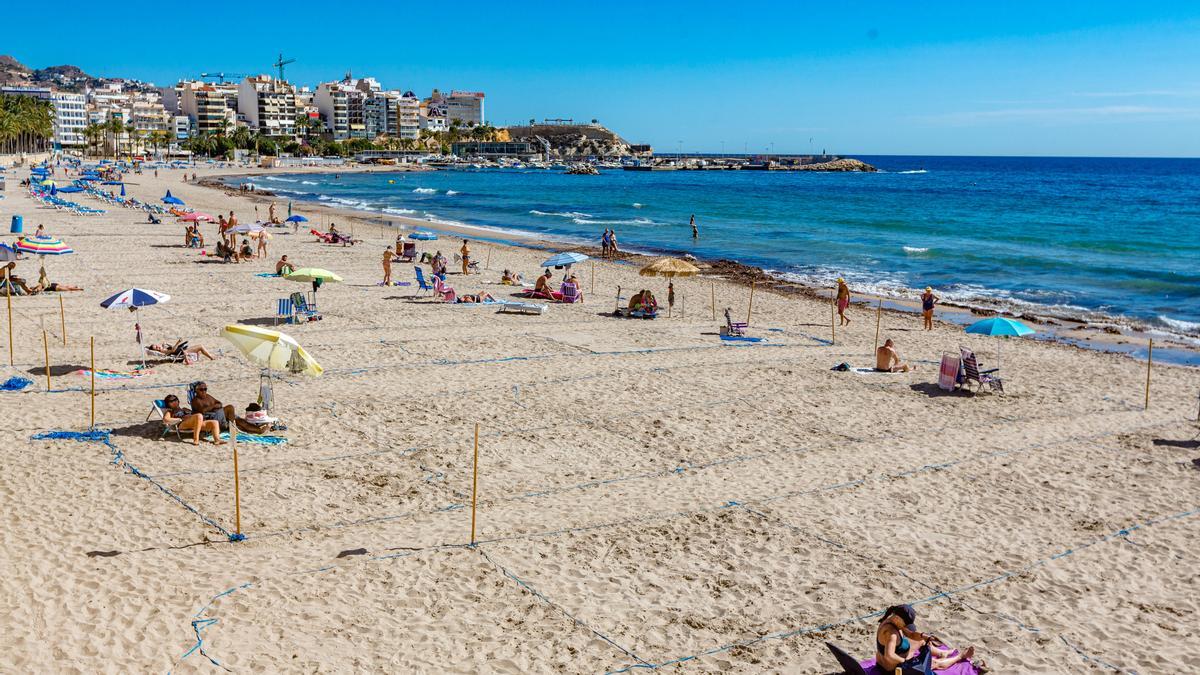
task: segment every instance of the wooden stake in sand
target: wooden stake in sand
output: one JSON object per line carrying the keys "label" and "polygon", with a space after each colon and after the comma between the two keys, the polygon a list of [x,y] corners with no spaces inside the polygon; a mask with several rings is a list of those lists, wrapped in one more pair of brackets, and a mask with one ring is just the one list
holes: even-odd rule
{"label": "wooden stake in sand", "polygon": [[836,345],[836,287],[831,293],[831,345]]}
{"label": "wooden stake in sand", "polygon": [[474,437],[474,452],[473,475],[471,510],[471,530],[470,545],[475,545],[476,523],[477,487],[478,469],[478,452],[479,424],[475,422]]}
{"label": "wooden stake in sand", "polygon": [[88,429],[94,429],[95,425],[95,368],[94,345],[94,336],[90,338],[91,369],[90,372],[90,393],[91,413],[90,417],[91,423]]}
{"label": "wooden stake in sand", "polygon": [[1151,368],[1152,364],[1153,344],[1153,340],[1150,338],[1148,348],[1147,366],[1146,375],[1145,400],[1144,409],[1148,410],[1150,399]]}
{"label": "wooden stake in sand", "polygon": [[9,274],[9,270],[5,268],[6,293],[7,313],[8,344],[9,350],[9,362],[10,366],[14,366],[14,352],[12,324],[11,285],[11,280]]}
{"label": "wooden stake in sand", "polygon": [[492,247],[490,245],[487,249],[487,253],[485,265],[485,269],[490,270],[490,259],[492,251]]}
{"label": "wooden stake in sand", "polygon": [[710,293],[712,308],[712,320],[715,321],[716,319],[715,294],[715,282],[710,282]]}
{"label": "wooden stake in sand", "polygon": [[877,308],[877,323],[875,337],[875,349],[874,353],[877,354],[878,353],[879,343],[880,327],[881,319],[881,310],[882,300],[883,299],[879,298]]}
{"label": "wooden stake in sand", "polygon": [[749,324],[750,325],[752,309],[753,297],[754,297],[755,283],[753,280],[751,283],[746,322],[748,328]]}
{"label": "wooden stake in sand", "polygon": [[67,335],[65,325],[65,311],[63,297],[60,293],[59,295],[60,305],[60,318],[62,334],[62,340],[63,346],[67,346]]}
{"label": "wooden stake in sand", "polygon": [[43,329],[43,337],[45,361],[45,372],[47,383],[46,390],[51,391],[51,374],[48,353],[48,333]]}
{"label": "wooden stake in sand", "polygon": [[235,492],[235,536],[241,539],[240,510],[240,483],[238,461],[237,438],[238,431],[235,421],[228,421],[230,439],[233,456]]}

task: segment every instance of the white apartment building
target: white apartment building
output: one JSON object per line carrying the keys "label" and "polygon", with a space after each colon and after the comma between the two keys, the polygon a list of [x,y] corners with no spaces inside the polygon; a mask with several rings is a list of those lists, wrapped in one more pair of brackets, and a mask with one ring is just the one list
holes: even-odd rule
{"label": "white apartment building", "polygon": [[313,101],[320,117],[326,129],[336,141],[347,140],[350,136],[348,94],[347,89],[342,82],[327,82],[319,85],[313,97]]}
{"label": "white apartment building", "polygon": [[191,134],[191,119],[186,115],[177,115],[172,116],[171,131],[174,141],[182,141],[188,139]]}
{"label": "white apartment building", "polygon": [[285,81],[276,80],[267,75],[259,75],[245,78],[238,84],[238,113],[244,116],[249,127],[269,136],[280,137],[295,137],[296,97],[295,87]]}
{"label": "white apartment building", "polygon": [[83,146],[87,142],[82,130],[87,126],[86,97],[82,94],[63,92],[54,92],[51,97],[55,115],[54,124],[54,142],[57,147]]}
{"label": "white apartment building", "polygon": [[412,91],[407,91],[394,99],[394,117],[389,120],[389,134],[402,139],[418,139],[421,123],[420,101]]}

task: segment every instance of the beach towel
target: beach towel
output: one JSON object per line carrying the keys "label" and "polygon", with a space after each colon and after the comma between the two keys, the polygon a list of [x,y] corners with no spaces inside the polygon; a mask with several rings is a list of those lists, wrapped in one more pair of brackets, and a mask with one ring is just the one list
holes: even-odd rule
{"label": "beach towel", "polygon": [[[149,369],[132,372],[124,372],[105,369],[98,369],[95,376],[99,379],[131,379],[140,377],[149,374],[153,371]],[[79,375],[90,376],[90,369],[84,368],[74,372]]]}
{"label": "beach towel", "polygon": [[764,340],[764,338],[739,335],[720,334],[720,339],[724,341],[749,342],[760,342]]}
{"label": "beach towel", "polygon": [[[970,662],[963,661],[955,664],[948,668],[935,671],[935,675],[979,675],[979,670]],[[876,660],[873,658],[860,662],[860,666],[864,669],[865,675],[893,675],[893,671],[888,671],[876,666]]]}
{"label": "beach towel", "polygon": [[19,391],[32,384],[32,380],[17,376],[11,377],[0,385],[0,391]]}
{"label": "beach towel", "polygon": [[[288,440],[284,437],[278,436],[249,434],[238,431],[237,443],[243,443],[273,446],[285,444]],[[224,432],[220,435],[221,440],[229,441],[229,432]]]}
{"label": "beach towel", "polygon": [[254,276],[263,278],[282,277],[282,275],[273,273],[256,273]]}

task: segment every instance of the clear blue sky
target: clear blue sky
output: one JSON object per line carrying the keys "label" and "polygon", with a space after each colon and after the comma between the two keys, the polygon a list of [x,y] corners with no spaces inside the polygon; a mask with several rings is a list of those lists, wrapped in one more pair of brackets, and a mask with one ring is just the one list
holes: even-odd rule
{"label": "clear blue sky", "polygon": [[854,154],[928,154],[1200,156],[1200,2],[830,2],[742,3],[696,1],[451,3],[269,2],[148,3],[137,0],[115,4],[94,2],[42,6],[11,2],[0,30],[0,50],[34,67],[70,63],[98,75],[137,77],[163,84],[204,71],[269,72],[279,50],[298,61],[287,70],[289,80],[308,85],[340,77],[346,69],[425,96],[432,87],[486,90],[488,118],[497,125],[544,117],[598,118],[633,142],[649,142],[662,151],[729,150],[820,151]]}

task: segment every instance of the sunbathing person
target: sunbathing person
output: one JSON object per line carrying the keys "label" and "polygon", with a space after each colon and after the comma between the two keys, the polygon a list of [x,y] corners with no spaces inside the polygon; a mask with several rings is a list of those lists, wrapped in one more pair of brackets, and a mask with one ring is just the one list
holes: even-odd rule
{"label": "sunbathing person", "polygon": [[224,405],[214,397],[208,394],[207,384],[203,382],[197,382],[194,387],[192,398],[190,402],[193,412],[203,415],[205,420],[214,420],[228,424],[230,420],[236,418],[234,406],[230,405]]}
{"label": "sunbathing person", "polygon": [[31,294],[37,294],[43,292],[71,292],[84,291],[83,287],[47,281],[41,284],[41,282],[30,289]]}
{"label": "sunbathing person", "polygon": [[163,416],[164,422],[173,422],[177,420],[181,420],[178,427],[181,431],[192,431],[194,445],[199,445],[201,435],[205,432],[210,433],[214,444],[219,445],[223,444],[219,437],[220,431],[218,422],[214,420],[205,420],[201,414],[195,413],[181,406],[178,397],[172,394],[163,399],[164,405]]}
{"label": "sunbathing person", "polygon": [[478,294],[465,294],[457,297],[456,302],[459,303],[474,303],[495,302],[495,298],[490,294],[485,292],[481,292]]}
{"label": "sunbathing person", "polygon": [[147,346],[147,350],[154,353],[166,356],[172,356],[178,354],[191,354],[202,355],[211,360],[215,360],[215,358],[207,349],[200,345],[190,346],[187,341],[180,339],[174,344],[164,343],[158,343]]}
{"label": "sunbathing person", "polygon": [[[932,671],[940,671],[945,670],[960,662],[969,662],[974,658],[975,648],[971,645],[965,651],[960,651],[945,644],[937,636],[929,635],[928,646],[932,654],[931,667]],[[982,670],[986,670],[986,664],[981,660],[976,666]]]}
{"label": "sunbathing person", "polygon": [[236,419],[236,424],[239,430],[250,434],[261,435],[273,430],[275,424],[278,420],[270,416],[264,411],[258,403],[252,403],[247,406],[245,417],[240,417]]}
{"label": "sunbathing person", "polygon": [[12,288],[17,290],[26,294],[34,294],[35,292],[29,287],[24,279],[16,275],[14,270],[16,266],[16,262],[9,262],[4,269],[4,274],[0,275],[0,278],[7,277]]}
{"label": "sunbathing person", "polygon": [[552,292],[549,286],[549,282],[553,275],[549,269],[545,269],[544,273],[540,276],[538,278],[535,284],[534,295],[538,295],[542,297],[552,297]]}
{"label": "sunbathing person", "polygon": [[902,362],[894,346],[893,340],[887,339],[883,346],[879,347],[876,354],[877,360],[875,370],[878,372],[908,372],[915,369],[915,366]]}
{"label": "sunbathing person", "polygon": [[927,649],[928,637],[916,630],[915,623],[916,616],[915,611],[910,605],[900,605],[887,608],[881,620],[876,635],[876,663],[884,672],[891,672],[897,669],[909,669],[919,671]]}
{"label": "sunbathing person", "polygon": [[522,285],[523,282],[520,274],[516,272],[505,269],[502,274],[501,284],[506,285]]}
{"label": "sunbathing person", "polygon": [[286,276],[292,273],[295,269],[294,265],[289,260],[287,255],[285,253],[276,264],[276,274],[280,276]]}

